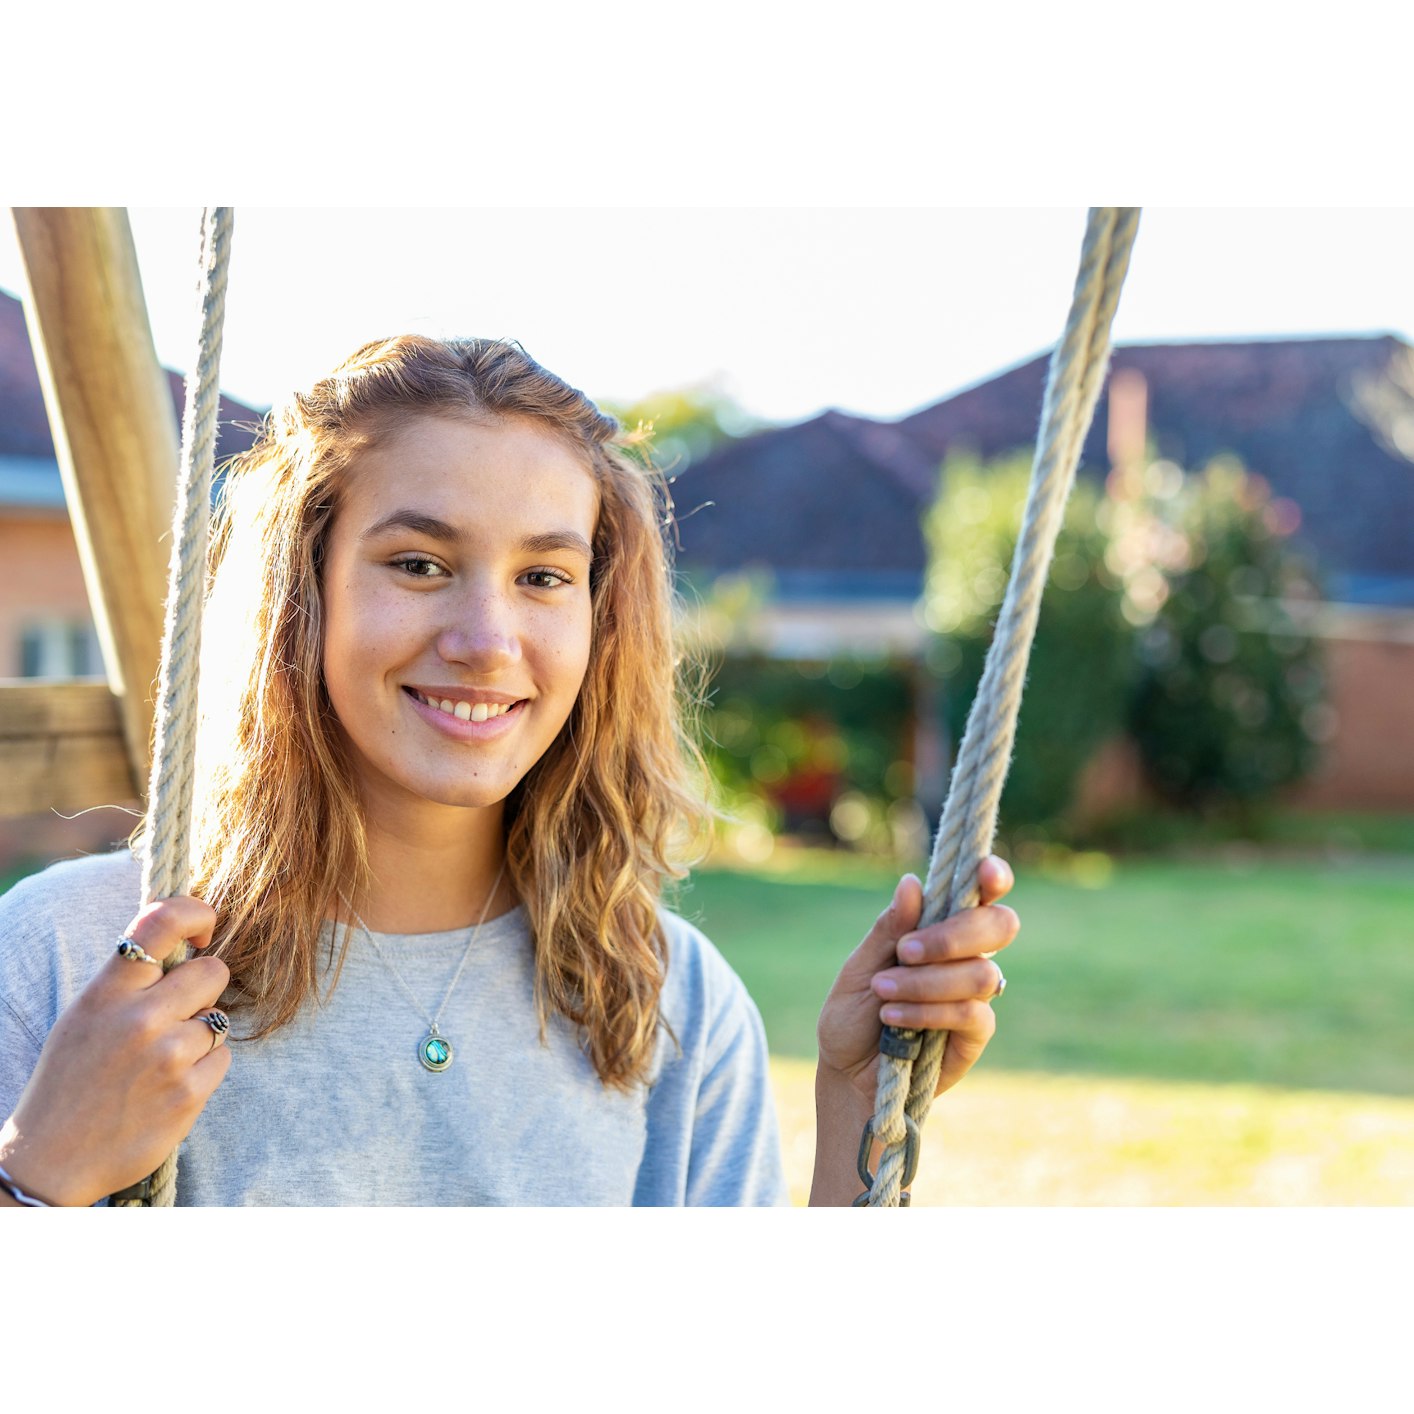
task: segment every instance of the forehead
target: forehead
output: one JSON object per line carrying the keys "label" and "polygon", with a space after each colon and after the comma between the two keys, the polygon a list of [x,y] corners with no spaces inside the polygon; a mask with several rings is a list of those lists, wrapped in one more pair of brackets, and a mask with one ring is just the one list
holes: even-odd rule
{"label": "forehead", "polygon": [[597,519],[598,491],[594,475],[584,458],[554,431],[530,419],[501,417],[475,418],[459,414],[424,413],[383,423],[350,458],[343,489],[343,509],[355,519],[374,518],[396,505],[411,505],[449,520],[473,520],[483,526],[503,522],[517,526],[551,517],[591,537]]}

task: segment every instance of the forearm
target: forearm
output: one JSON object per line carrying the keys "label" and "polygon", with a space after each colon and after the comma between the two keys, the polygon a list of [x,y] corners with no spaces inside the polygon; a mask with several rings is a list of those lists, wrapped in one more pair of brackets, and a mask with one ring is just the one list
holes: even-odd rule
{"label": "forearm", "polygon": [[811,1206],[849,1206],[864,1189],[857,1171],[858,1150],[864,1127],[872,1115],[873,1106],[847,1078],[821,1065],[816,1070],[816,1143],[814,1172],[809,1202]]}

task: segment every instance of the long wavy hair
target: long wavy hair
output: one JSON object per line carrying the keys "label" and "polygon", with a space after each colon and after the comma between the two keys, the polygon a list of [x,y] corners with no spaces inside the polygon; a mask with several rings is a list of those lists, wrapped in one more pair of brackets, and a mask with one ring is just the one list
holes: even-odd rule
{"label": "long wavy hair", "polygon": [[[582,1027],[587,1052],[604,1084],[628,1089],[650,1073],[667,958],[658,909],[663,880],[680,877],[710,818],[701,759],[686,725],[701,686],[700,668],[675,650],[668,488],[632,434],[511,342],[402,337],[366,344],[323,380],[267,416],[256,444],[228,465],[211,548],[192,854],[193,888],[219,915],[215,951],[232,968],[235,1005],[253,1009],[260,1037],[287,1023],[319,990],[322,925],[346,894],[363,892],[370,878],[365,829],[350,760],[324,684],[321,564],[350,460],[389,429],[428,413],[529,419],[564,439],[590,467],[600,495],[591,579],[592,647],[582,690],[562,731],[508,797],[505,807],[507,876],[526,909],[535,944],[537,1006],[542,1038],[552,1009]],[[335,984],[349,943],[346,928],[333,976]]]}

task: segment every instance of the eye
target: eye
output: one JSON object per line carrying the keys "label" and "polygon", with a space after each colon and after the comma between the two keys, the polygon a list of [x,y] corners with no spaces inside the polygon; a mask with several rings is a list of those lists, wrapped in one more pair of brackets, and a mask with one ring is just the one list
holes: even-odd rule
{"label": "eye", "polygon": [[396,559],[391,563],[410,577],[427,579],[444,576],[447,572],[438,562],[425,556],[411,555]]}
{"label": "eye", "polygon": [[559,570],[550,568],[537,568],[524,573],[522,578],[530,583],[531,587],[542,589],[553,589],[562,585],[567,586],[573,584],[574,580],[570,576]]}

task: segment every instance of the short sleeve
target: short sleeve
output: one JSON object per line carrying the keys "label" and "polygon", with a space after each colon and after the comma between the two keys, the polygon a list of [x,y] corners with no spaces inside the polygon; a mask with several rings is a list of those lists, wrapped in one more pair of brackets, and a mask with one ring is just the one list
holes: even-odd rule
{"label": "short sleeve", "polygon": [[126,851],[61,863],[19,881],[0,898],[0,1119],[11,1114],[37,1063],[44,1040],[60,1014],[96,972],[112,949],[113,941],[135,910],[140,868]]}
{"label": "short sleeve", "polygon": [[669,914],[669,985],[665,988],[663,1014],[677,1041],[665,1037],[666,1057],[647,1100],[647,1144],[634,1203],[700,1206],[789,1206],[789,1198],[783,1172],[779,1130],[771,1086],[765,1033],[760,1014],[742,982],[708,940],[681,919]]}

